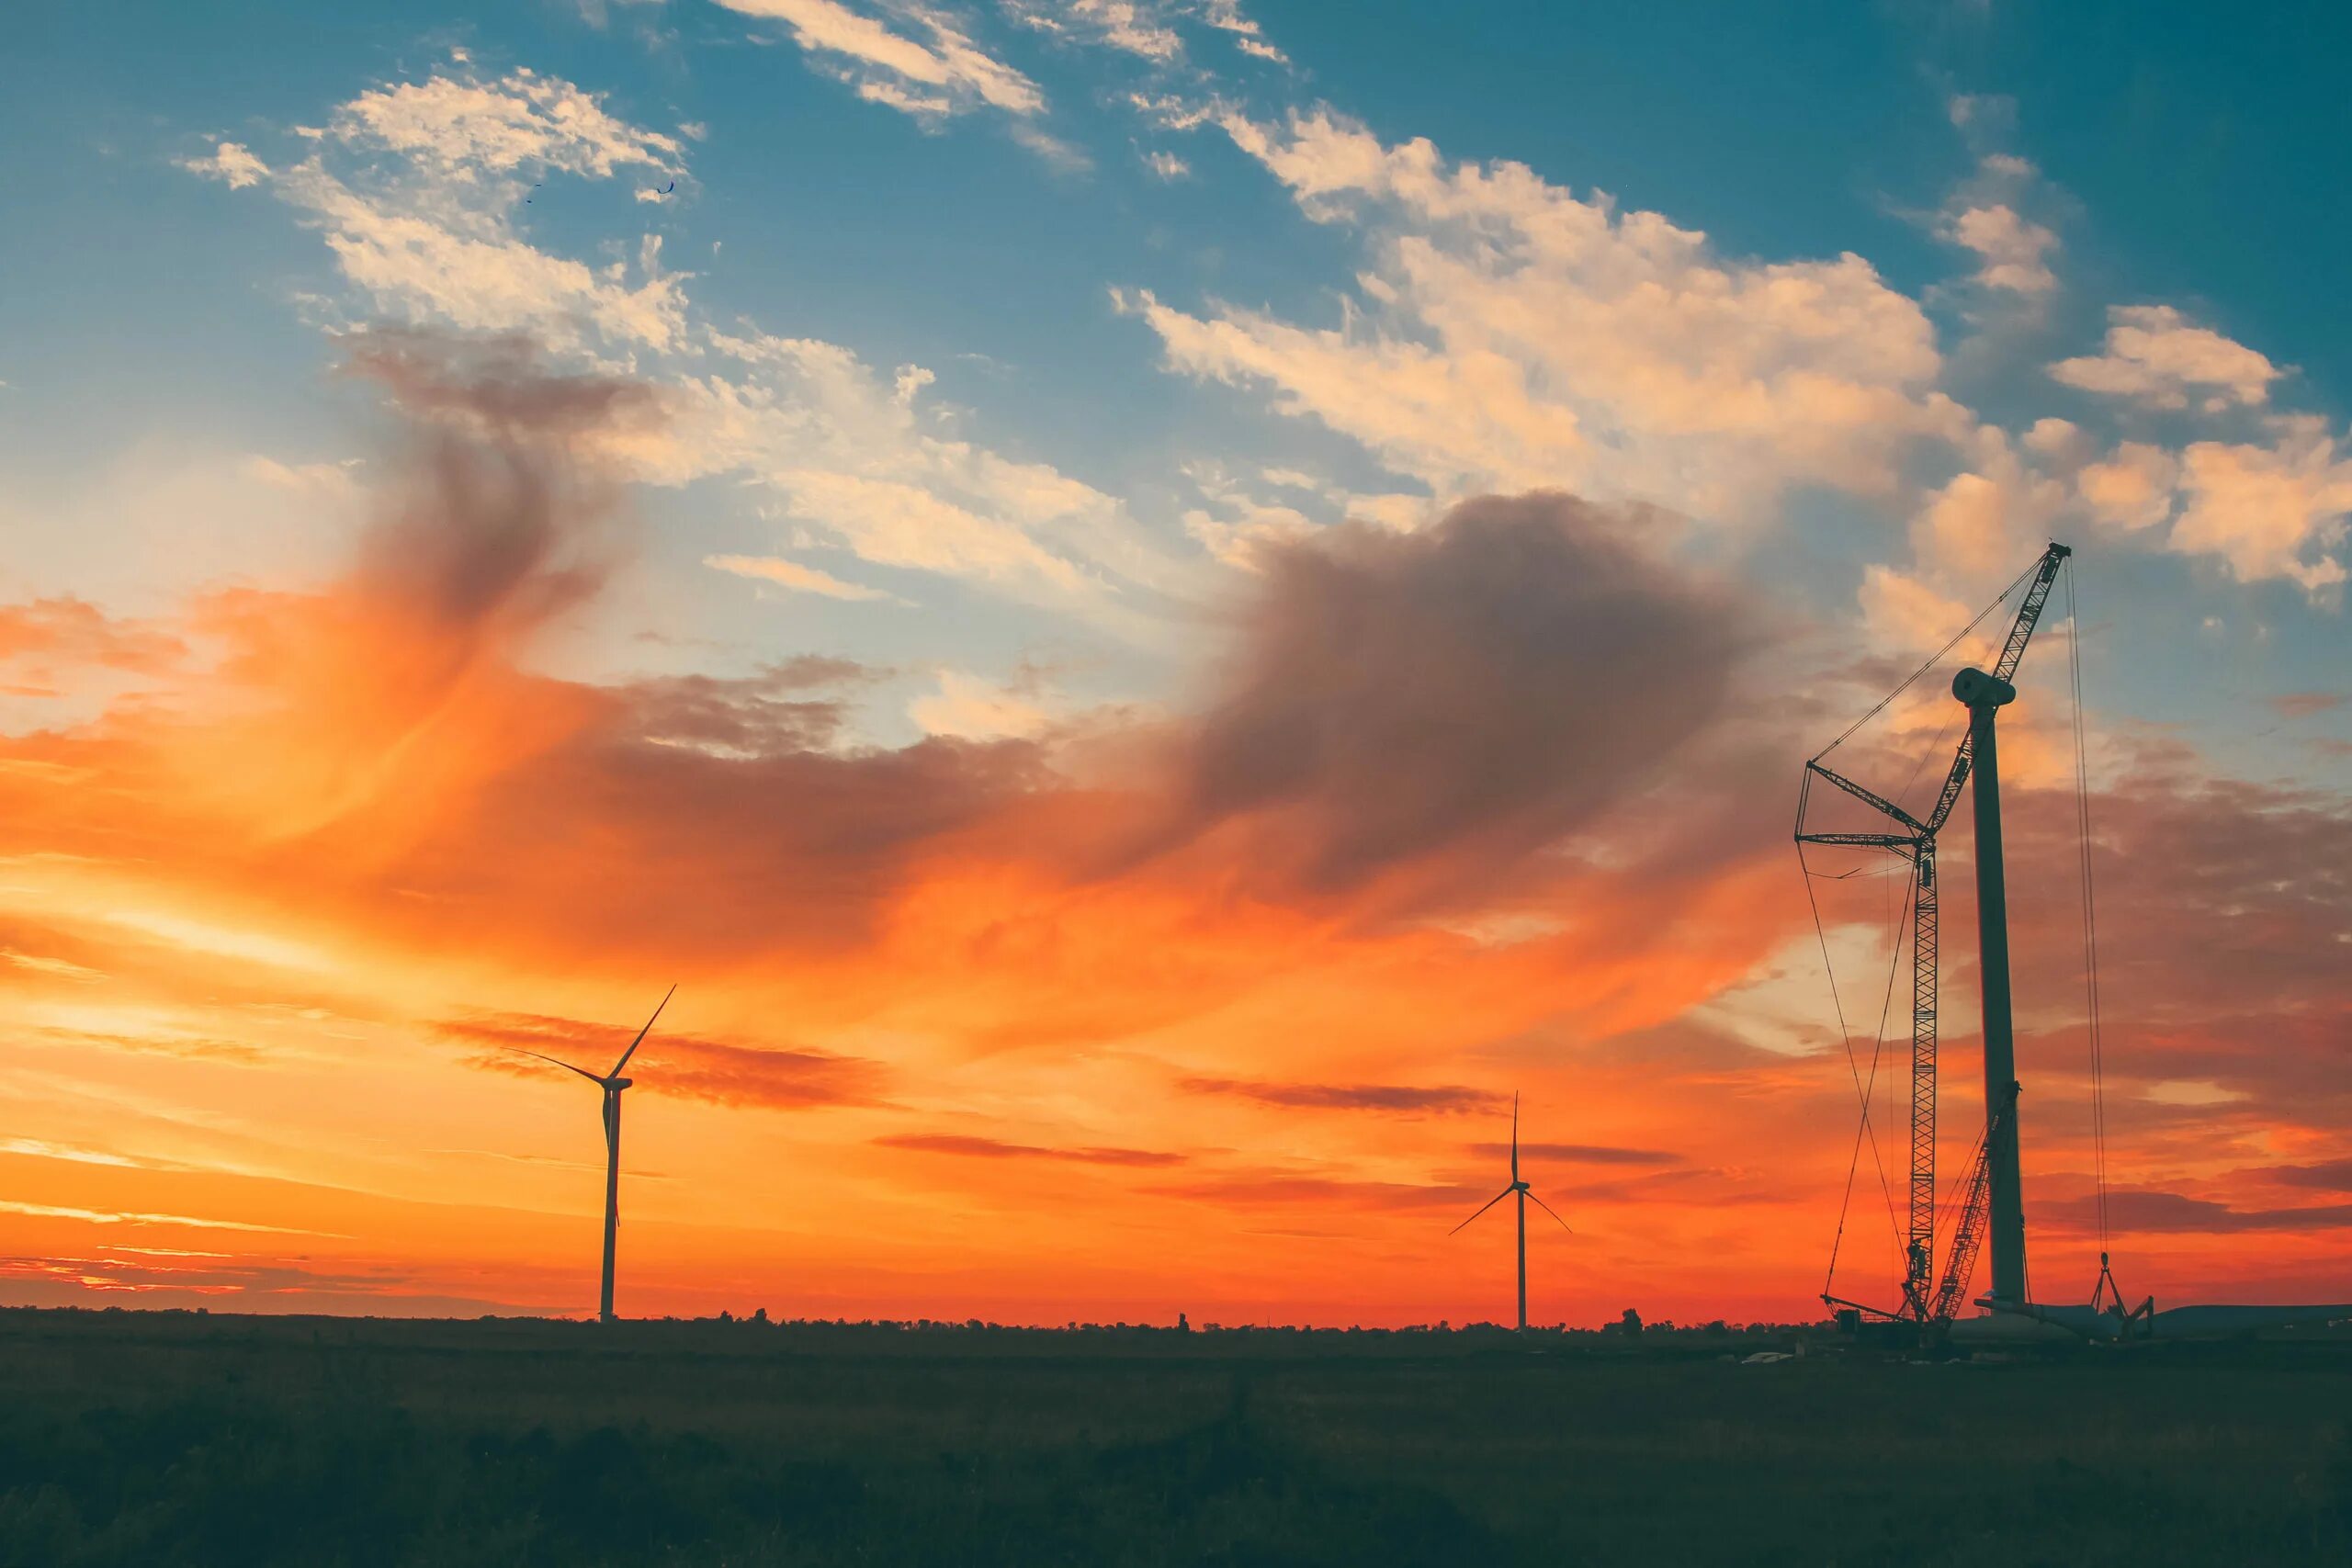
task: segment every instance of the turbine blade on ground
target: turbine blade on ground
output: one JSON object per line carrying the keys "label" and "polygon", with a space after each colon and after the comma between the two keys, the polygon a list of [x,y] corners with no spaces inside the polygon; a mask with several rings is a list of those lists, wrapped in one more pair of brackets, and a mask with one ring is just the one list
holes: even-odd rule
{"label": "turbine blade on ground", "polygon": [[601,1086],[605,1081],[594,1074],[571,1064],[543,1054],[519,1047],[508,1046],[506,1048],[563,1068]]}
{"label": "turbine blade on ground", "polygon": [[1456,1234],[1504,1198],[1510,1196],[1516,1188],[1507,1187],[1470,1216],[1448,1232],[1449,1235]]}
{"label": "turbine blade on ground", "polygon": [[617,1077],[625,1066],[627,1062],[646,1036],[676,989],[674,983],[655,1010],[652,1015],[624,1053],[608,1077]]}
{"label": "turbine blade on ground", "polygon": [[1576,1234],[1564,1219],[1530,1189],[1526,1195],[1559,1223],[1563,1229],[1572,1235]]}

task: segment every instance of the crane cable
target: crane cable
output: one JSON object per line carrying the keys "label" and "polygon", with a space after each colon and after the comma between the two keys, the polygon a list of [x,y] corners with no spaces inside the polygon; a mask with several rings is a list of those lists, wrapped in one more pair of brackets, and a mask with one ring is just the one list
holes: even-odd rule
{"label": "crane cable", "polygon": [[2069,628],[2080,892],[2084,938],[2086,1027],[2092,1094],[2092,1122],[2097,1197],[2096,1211],[2104,1278],[2109,1240],[2108,1159],[2103,1080],[2103,1033],[2100,1013],[2093,848],[2080,653],[2082,629],[2076,602],[2074,570],[2065,574]]}
{"label": "crane cable", "polygon": [[[1811,873],[1800,843],[1799,851],[1809,902],[1840,1029],[1861,1111],[1825,1280],[1824,1296],[1831,1290],[1849,1214],[1862,1146],[1867,1138],[1898,1252],[1905,1246],[1904,1227],[1897,1216],[1871,1121],[1871,1102],[1885,1043],[1885,1025],[1902,951],[1901,929],[1890,921],[1890,959],[1888,979],[1867,1083],[1855,1058],[1851,1032],[1846,1021],[1840,994],[1826,938],[1826,931],[1812,885],[1817,874]],[[1917,865],[1913,862],[1909,894],[1901,907],[1905,919],[1915,907]]]}
{"label": "crane cable", "polygon": [[1835,750],[1943,660],[1963,640],[2026,583],[2040,569],[2039,561],[2019,575],[1973,619],[1956,633],[1875,705],[1845,729],[1811,760],[1817,762]]}

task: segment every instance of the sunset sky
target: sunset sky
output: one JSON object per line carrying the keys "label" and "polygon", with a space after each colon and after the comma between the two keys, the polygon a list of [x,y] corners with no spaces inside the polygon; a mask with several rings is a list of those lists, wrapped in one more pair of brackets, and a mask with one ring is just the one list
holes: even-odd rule
{"label": "sunset sky", "polygon": [[[1530,1229],[1533,1320],[1816,1316],[1890,969],[1888,864],[1816,864],[1836,1001],[1790,832],[1800,767],[2060,538],[2078,549],[2005,716],[2030,1250],[2038,1297],[2087,1299],[2098,1263],[2069,677],[2079,652],[2098,874],[2114,1269],[2135,1300],[2345,1300],[2352,1286],[2352,314],[2345,311],[2341,15],[2316,7],[1317,5],[1256,0],[574,0],[326,7],[246,3],[47,7],[17,19],[0,74],[0,1303],[401,1314],[593,1311],[604,1182],[594,1090],[520,1050],[605,1067],[673,982],[678,994],[633,1064],[622,1157],[621,1313],[1392,1325],[1508,1319],[1509,1216],[1446,1233],[1503,1184],[1511,1094],[1523,1094],[1528,1177],[1577,1230]],[[1959,1174],[1984,1122],[1965,811],[1946,843],[1943,1169]],[[1892,1303],[1902,1059],[1887,1048],[1841,1241],[1840,1289]],[[1947,664],[1849,744],[1883,788],[1933,788],[1957,737]]]}

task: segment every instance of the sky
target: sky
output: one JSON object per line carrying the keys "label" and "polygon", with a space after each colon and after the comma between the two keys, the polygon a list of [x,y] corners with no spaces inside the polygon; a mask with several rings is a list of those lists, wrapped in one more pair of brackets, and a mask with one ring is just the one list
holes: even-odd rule
{"label": "sky", "polygon": [[[0,479],[0,1303],[416,1314],[594,1311],[604,1161],[593,1089],[526,1052],[605,1069],[673,983],[626,1100],[618,1299],[623,1314],[1396,1325],[1508,1319],[1513,1263],[1504,1211],[1447,1234],[1505,1183],[1514,1095],[1528,1178],[1574,1230],[1530,1229],[1533,1320],[1810,1318],[1824,1290],[1893,1303],[1908,1028],[1895,993],[1905,869],[1883,855],[1797,861],[1791,821],[1802,766],[1984,612],[2053,538],[2075,549],[2002,717],[2030,1256],[2041,1300],[2087,1299],[2103,1240],[2135,1299],[2343,1301],[2352,1290],[2351,327],[2340,309],[2340,15],[2149,5],[1319,6],[1232,0],[514,0],[466,7],[52,6],[21,19],[4,70]],[[1984,1126],[1967,813],[1944,842],[1940,1168],[1949,1186]],[[1933,794],[1958,735],[1949,675],[2008,624],[2005,604],[1838,752],[1875,788]],[[2079,870],[2089,820],[2101,1068],[2094,1075]]]}

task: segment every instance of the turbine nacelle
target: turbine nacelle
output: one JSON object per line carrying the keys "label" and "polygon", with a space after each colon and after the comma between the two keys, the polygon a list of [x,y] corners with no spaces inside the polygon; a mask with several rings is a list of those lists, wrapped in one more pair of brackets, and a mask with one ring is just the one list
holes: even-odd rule
{"label": "turbine nacelle", "polygon": [[1951,688],[1953,697],[1973,708],[2002,706],[2013,702],[2017,696],[2016,687],[2009,682],[1980,670],[1968,668],[1956,672]]}

